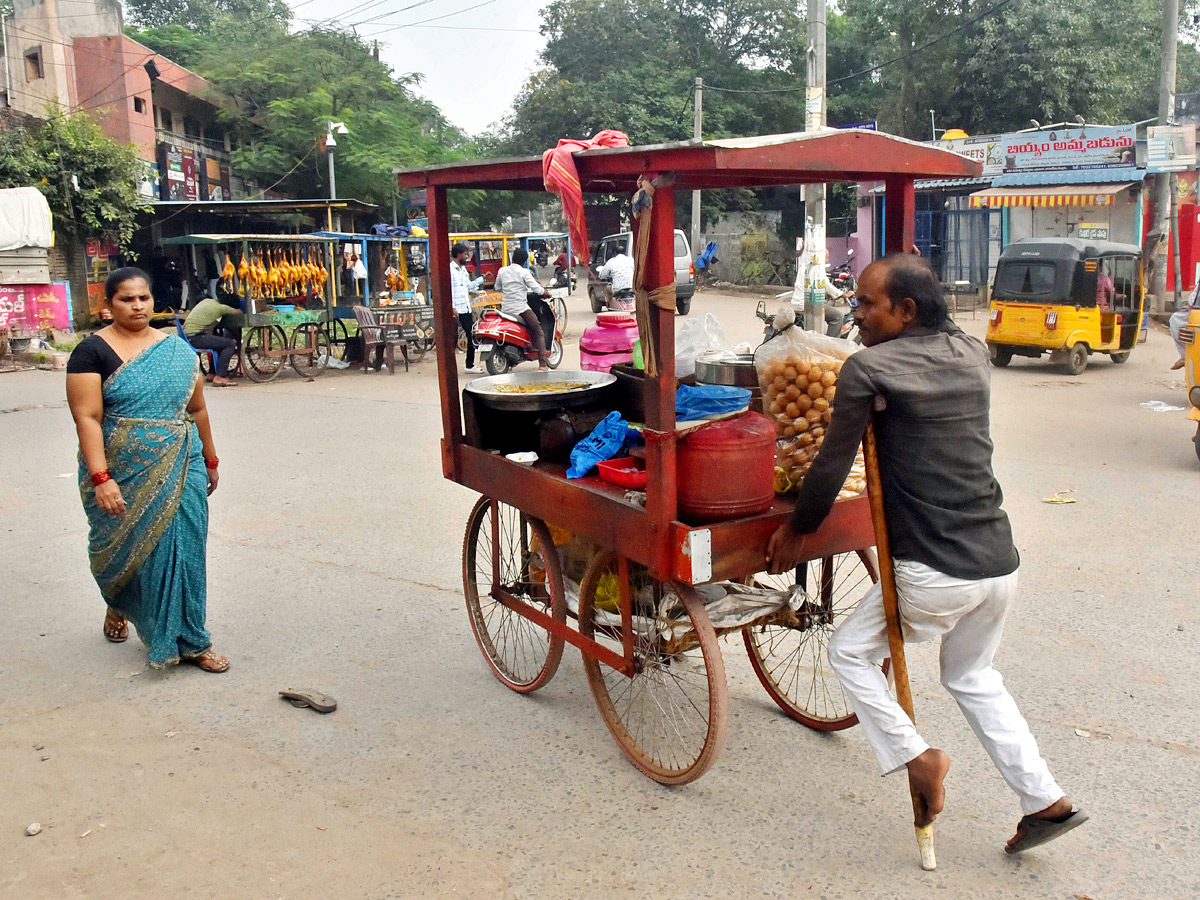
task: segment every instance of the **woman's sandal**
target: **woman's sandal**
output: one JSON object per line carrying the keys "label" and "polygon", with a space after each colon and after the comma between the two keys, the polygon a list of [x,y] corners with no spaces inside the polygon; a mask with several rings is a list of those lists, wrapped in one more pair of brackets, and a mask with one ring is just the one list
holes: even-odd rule
{"label": "woman's sandal", "polygon": [[203,671],[210,673],[222,673],[227,671],[230,666],[228,659],[217,655],[210,650],[208,650],[196,656],[184,657],[182,661],[196,666]]}
{"label": "woman's sandal", "polygon": [[103,632],[105,637],[109,642],[118,643],[125,642],[128,638],[128,621],[110,608],[106,614],[103,625]]}

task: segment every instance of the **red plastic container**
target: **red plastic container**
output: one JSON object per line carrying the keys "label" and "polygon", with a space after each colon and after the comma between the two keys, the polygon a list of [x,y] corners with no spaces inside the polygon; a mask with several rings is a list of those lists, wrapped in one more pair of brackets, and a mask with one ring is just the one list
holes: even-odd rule
{"label": "red plastic container", "polygon": [[677,452],[677,499],[681,519],[701,524],[763,513],[770,509],[774,501],[774,478],[776,429],[769,418],[750,412],[737,417],[712,423],[690,434],[679,442]]}
{"label": "red plastic container", "polygon": [[627,457],[597,462],[599,477],[605,481],[629,489],[645,489],[647,482],[647,474],[644,468],[644,460],[634,457]]}

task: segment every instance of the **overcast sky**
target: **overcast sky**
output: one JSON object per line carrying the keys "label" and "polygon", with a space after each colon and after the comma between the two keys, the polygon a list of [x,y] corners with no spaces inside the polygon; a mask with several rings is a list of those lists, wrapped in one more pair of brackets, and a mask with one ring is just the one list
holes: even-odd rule
{"label": "overcast sky", "polygon": [[534,66],[544,40],[537,30],[546,0],[317,0],[288,0],[295,13],[297,26],[311,25],[313,21],[327,21],[354,28],[363,38],[380,40],[381,56],[399,73],[416,72],[423,76],[422,92],[456,125],[475,135],[503,117]]}

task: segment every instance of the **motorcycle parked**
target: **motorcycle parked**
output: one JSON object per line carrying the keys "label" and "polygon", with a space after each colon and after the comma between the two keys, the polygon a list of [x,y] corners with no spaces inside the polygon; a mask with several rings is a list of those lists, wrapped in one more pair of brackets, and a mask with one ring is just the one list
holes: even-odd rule
{"label": "motorcycle parked", "polygon": [[[521,319],[490,308],[484,312],[474,329],[474,338],[487,372],[492,375],[503,375],[523,361],[538,361],[538,354]],[[541,295],[530,293],[527,298],[531,309],[535,314],[549,343],[547,363],[551,369],[557,369],[564,356],[562,324]],[[563,288],[550,291],[552,301],[561,302],[565,294]]]}
{"label": "motorcycle parked", "polygon": [[851,266],[851,261],[854,255],[854,250],[850,249],[847,254],[847,261],[837,266],[827,267],[826,280],[836,288],[842,295],[856,290],[856,283]]}

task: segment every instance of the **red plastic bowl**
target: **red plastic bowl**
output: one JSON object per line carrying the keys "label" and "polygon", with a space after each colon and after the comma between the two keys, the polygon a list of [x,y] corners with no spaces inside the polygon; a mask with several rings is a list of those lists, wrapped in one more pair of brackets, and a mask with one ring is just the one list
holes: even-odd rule
{"label": "red plastic bowl", "polygon": [[644,461],[635,457],[627,457],[602,461],[597,464],[600,479],[622,487],[632,489],[641,489],[646,487],[647,481],[647,474],[644,468]]}

